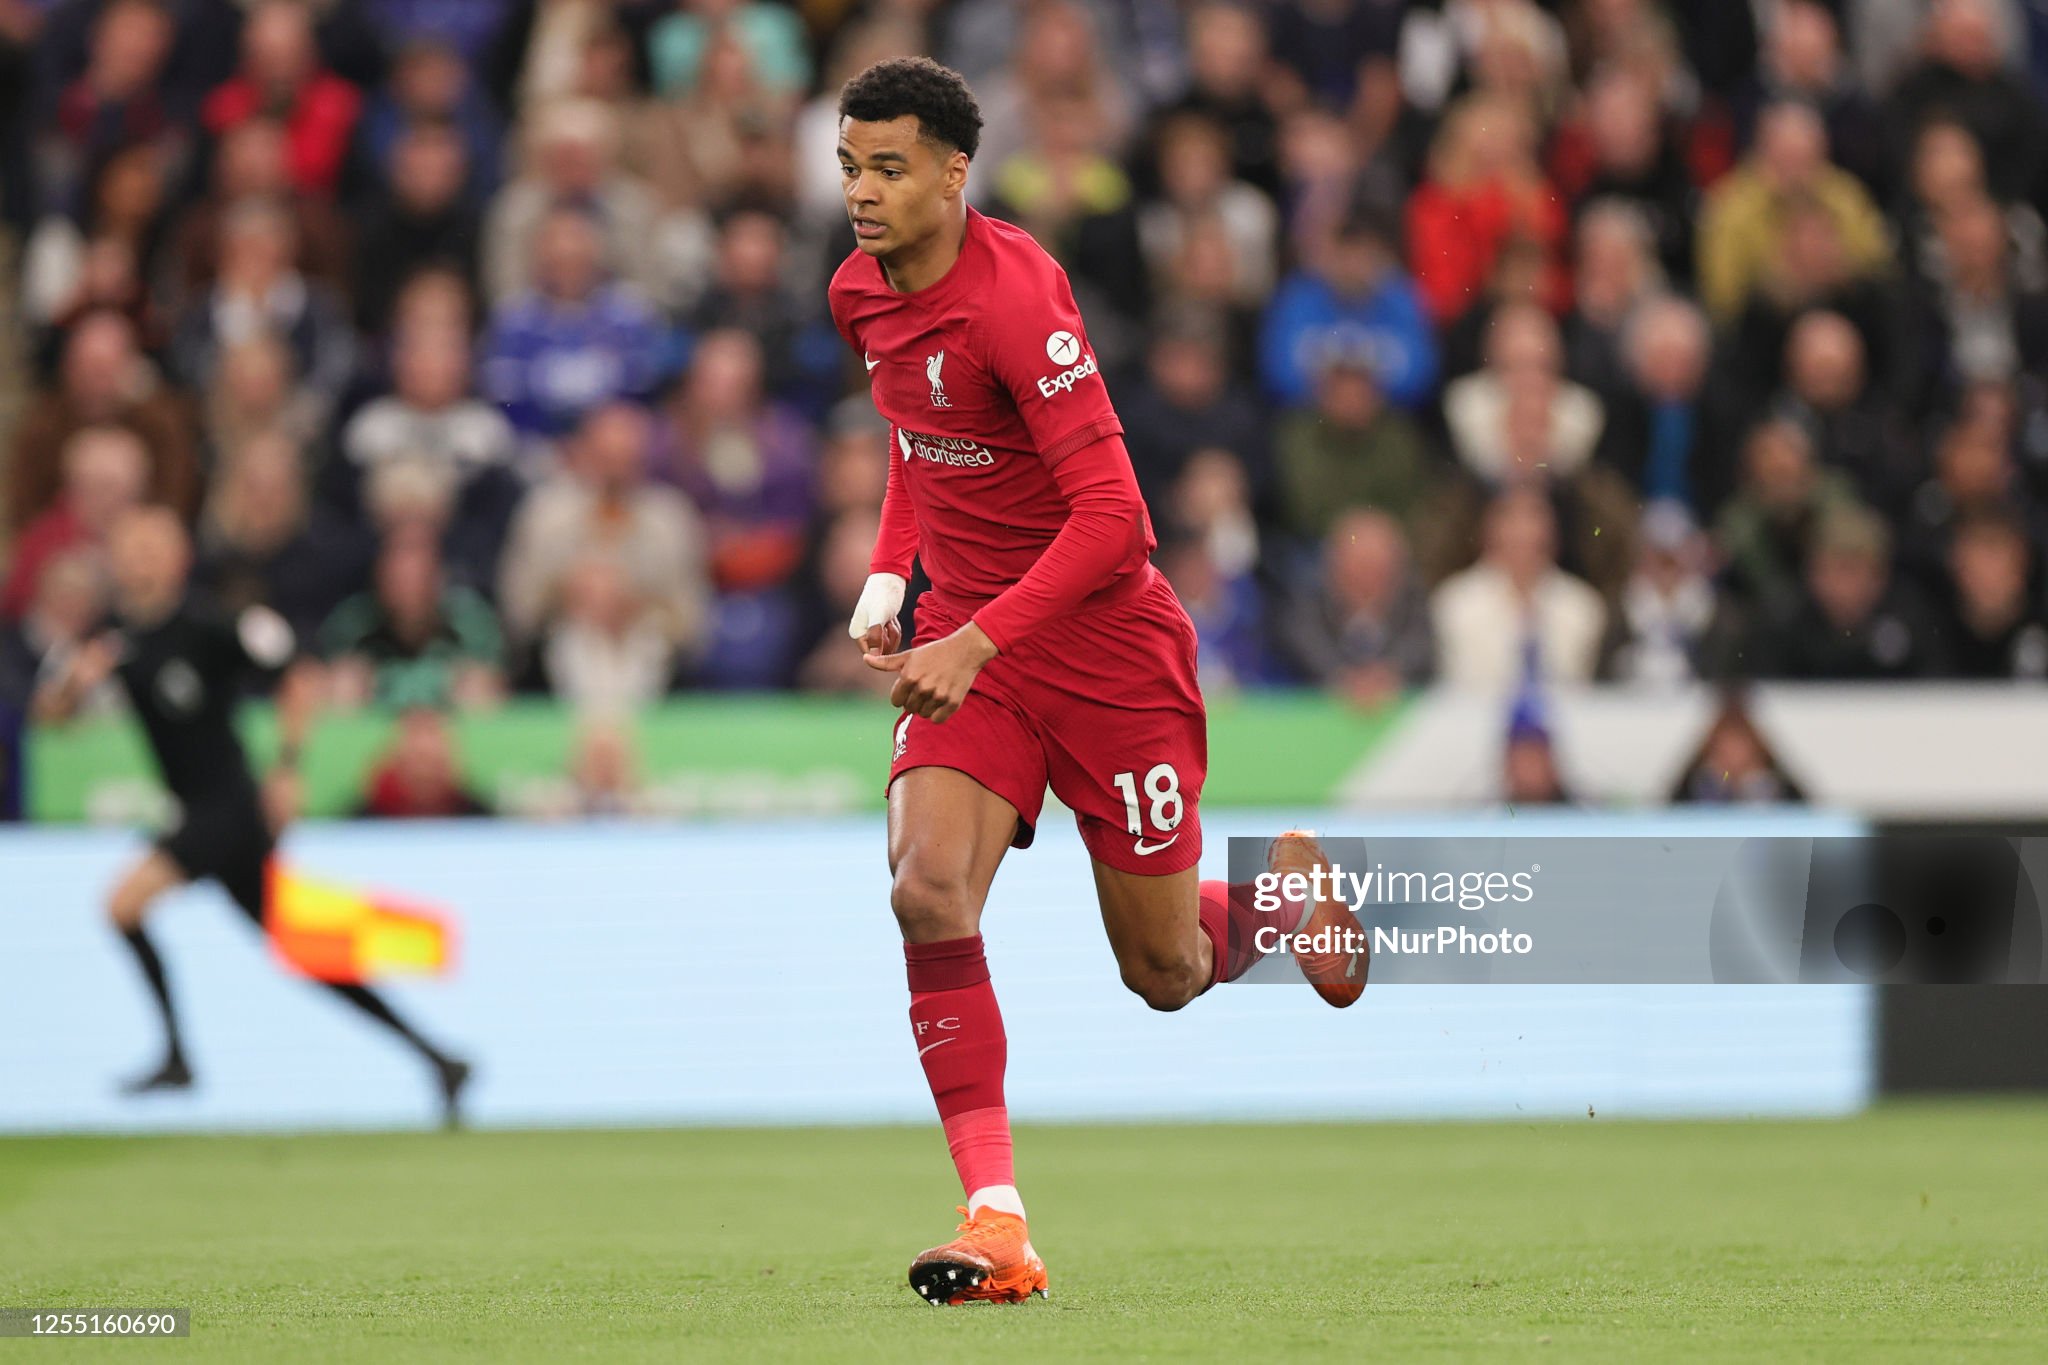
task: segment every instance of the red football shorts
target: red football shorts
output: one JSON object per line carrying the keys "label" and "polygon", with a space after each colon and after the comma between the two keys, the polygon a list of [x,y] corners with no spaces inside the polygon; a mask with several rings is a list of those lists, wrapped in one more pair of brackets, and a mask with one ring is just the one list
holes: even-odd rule
{"label": "red football shorts", "polygon": [[[1195,629],[1163,576],[1154,573],[1150,584],[1127,601],[1047,624],[985,665],[960,709],[941,724],[906,714],[896,721],[890,780],[911,769],[930,765],[958,769],[1014,806],[1022,819],[1013,846],[1029,847],[1048,786],[1072,811],[1091,857],[1121,871],[1144,875],[1168,875],[1196,864],[1202,849],[1198,802],[1207,770],[1206,717],[1197,682]],[[973,616],[930,590],[918,601],[915,646],[949,635]]]}

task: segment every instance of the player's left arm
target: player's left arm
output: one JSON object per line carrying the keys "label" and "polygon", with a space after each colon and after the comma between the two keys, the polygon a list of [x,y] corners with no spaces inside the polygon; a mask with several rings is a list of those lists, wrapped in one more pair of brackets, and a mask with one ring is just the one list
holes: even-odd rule
{"label": "player's left arm", "polygon": [[982,343],[989,372],[1005,390],[1069,509],[1068,520],[1029,571],[975,615],[972,625],[1001,651],[1079,604],[1122,574],[1142,565],[1150,547],[1149,523],[1116,414],[1065,273],[1048,259],[1040,258],[1038,270],[1021,271],[1030,287],[1017,290],[1018,306],[986,313]]}
{"label": "player's left arm", "polygon": [[899,672],[891,703],[940,722],[959,708],[980,669],[1002,649],[1076,606],[1119,575],[1142,562],[1150,547],[1146,513],[1116,417],[1064,275],[1057,275],[1023,316],[996,315],[984,344],[990,373],[1008,390],[1022,420],[1070,509],[1066,523],[1027,573],[950,636],[904,653],[866,656],[871,666]]}
{"label": "player's left arm", "polygon": [[1069,504],[1069,518],[1029,571],[951,635],[909,651],[885,655],[869,652],[864,656],[870,666],[900,674],[891,694],[891,704],[940,723],[960,707],[981,668],[1001,650],[1073,608],[1148,554],[1145,508],[1120,434],[1107,435],[1053,467],[1053,475]]}
{"label": "player's left arm", "polygon": [[1050,469],[1070,508],[1066,523],[1026,574],[978,612],[972,620],[1000,651],[1077,606],[1121,575],[1141,565],[1150,551],[1146,509],[1121,434],[1106,434]]}

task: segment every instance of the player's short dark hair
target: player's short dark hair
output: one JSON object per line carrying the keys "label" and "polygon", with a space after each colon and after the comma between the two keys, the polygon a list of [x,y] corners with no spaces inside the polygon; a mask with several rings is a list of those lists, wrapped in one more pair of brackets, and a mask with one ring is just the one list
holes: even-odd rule
{"label": "player's short dark hair", "polygon": [[918,118],[922,137],[956,149],[972,158],[978,149],[983,121],[979,106],[962,75],[924,56],[891,59],[876,63],[846,83],[837,106],[840,116],[863,122],[886,122],[906,115]]}

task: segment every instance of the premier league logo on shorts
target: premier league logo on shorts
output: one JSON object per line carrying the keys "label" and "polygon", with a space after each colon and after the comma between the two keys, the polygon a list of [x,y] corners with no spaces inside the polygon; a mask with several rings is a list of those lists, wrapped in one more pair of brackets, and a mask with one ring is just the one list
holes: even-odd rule
{"label": "premier league logo on shorts", "polygon": [[926,360],[926,371],[930,389],[930,397],[932,405],[937,408],[947,408],[951,406],[950,401],[945,392],[941,378],[941,371],[947,354],[942,350]]}

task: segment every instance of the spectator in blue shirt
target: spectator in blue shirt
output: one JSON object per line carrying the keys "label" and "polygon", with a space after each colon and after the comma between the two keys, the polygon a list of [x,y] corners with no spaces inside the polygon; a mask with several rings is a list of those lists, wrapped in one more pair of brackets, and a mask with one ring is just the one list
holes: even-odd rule
{"label": "spectator in blue shirt", "polygon": [[1311,401],[1320,359],[1333,349],[1372,355],[1387,398],[1399,407],[1414,408],[1433,394],[1439,370],[1436,341],[1413,281],[1400,267],[1391,235],[1361,214],[1345,221],[1317,254],[1319,259],[1283,280],[1268,310],[1260,343],[1260,364],[1267,393],[1278,405],[1297,406]]}
{"label": "spectator in blue shirt", "polygon": [[450,128],[460,137],[465,153],[465,201],[480,205],[497,186],[503,123],[457,49],[434,37],[415,37],[398,52],[389,81],[369,95],[356,134],[361,164],[358,173],[366,177],[373,197],[392,180],[395,149],[409,128],[429,124]]}
{"label": "spectator in blue shirt", "polygon": [[603,237],[591,214],[577,206],[560,205],[550,210],[535,241],[535,287],[494,310],[488,329],[482,373],[483,388],[523,436],[551,440],[568,433],[588,410],[617,398],[648,399],[673,368],[673,339],[665,323],[636,291],[609,279],[602,265]]}

